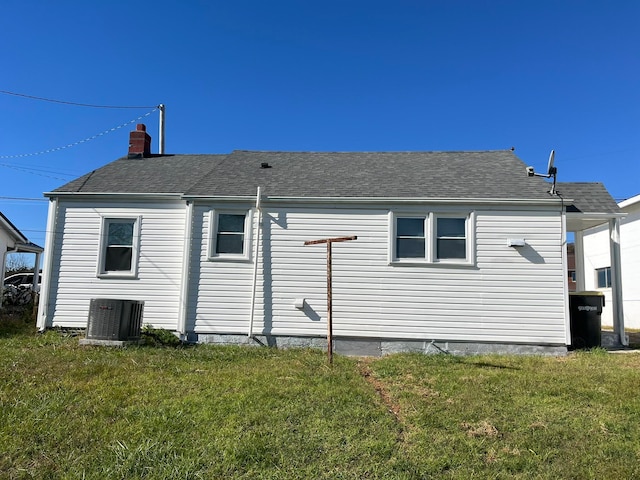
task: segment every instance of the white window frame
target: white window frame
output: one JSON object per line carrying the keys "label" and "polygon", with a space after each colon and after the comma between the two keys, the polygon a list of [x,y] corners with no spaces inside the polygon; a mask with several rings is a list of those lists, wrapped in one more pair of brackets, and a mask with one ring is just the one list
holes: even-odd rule
{"label": "white window frame", "polygon": [[[432,253],[431,257],[434,263],[457,263],[468,264],[470,259],[469,238],[470,238],[469,231],[470,231],[469,224],[470,220],[469,219],[470,215],[431,213],[432,223],[432,237],[431,241]],[[437,223],[439,219],[448,219],[462,219],[465,223],[465,234],[464,238],[465,242],[465,258],[438,258],[437,252],[438,232]]]}
{"label": "white window frame", "polygon": [[[390,265],[444,266],[476,266],[476,246],[475,231],[476,215],[474,211],[443,211],[439,210],[423,211],[389,211],[388,261]],[[437,259],[437,218],[460,218],[465,220],[465,244],[466,250],[464,259]],[[425,222],[425,258],[398,258],[396,253],[397,223],[398,218],[423,218]]]}
{"label": "white window frame", "polygon": [[[209,225],[210,229],[208,237],[209,242],[208,257],[209,261],[226,261],[247,262],[251,262],[251,251],[253,224],[253,209],[248,209],[212,209],[209,213]],[[218,218],[220,214],[245,215],[243,250],[243,254],[216,253],[218,228]]]}
{"label": "white window frame", "polygon": [[[141,216],[101,216],[101,226],[99,252],[98,258],[97,273],[97,278],[137,278],[138,274],[138,266],[139,252]],[[132,249],[131,260],[131,266],[129,270],[115,271],[105,271],[106,256],[108,244],[108,237],[109,225],[113,223],[133,223],[133,233],[131,249]]]}

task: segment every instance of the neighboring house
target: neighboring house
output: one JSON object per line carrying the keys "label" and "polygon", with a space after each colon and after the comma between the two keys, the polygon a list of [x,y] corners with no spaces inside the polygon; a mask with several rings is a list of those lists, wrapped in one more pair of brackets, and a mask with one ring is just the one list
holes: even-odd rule
{"label": "neighboring house", "polygon": [[[7,255],[11,253],[31,253],[35,254],[35,265],[40,265],[40,256],[43,251],[42,247],[31,243],[5,215],[0,212],[0,278],[5,279]],[[33,289],[37,291],[38,285],[37,280],[33,285]],[[0,307],[2,300],[2,296],[0,296]]]}
{"label": "neighboring house", "polygon": [[[304,245],[305,241],[356,235],[358,240],[333,245],[333,328],[336,352],[376,355],[398,351],[426,351],[443,349],[453,352],[504,351],[563,353],[570,342],[567,282],[566,228],[583,228],[586,213],[593,213],[601,224],[617,216],[617,205],[599,183],[577,192],[580,198],[548,194],[549,184],[537,177],[527,177],[524,163],[510,151],[451,152],[275,152],[235,151],[227,155],[153,155],[145,128],[141,124],[131,138],[128,155],[46,194],[50,201],[45,265],[38,326],[86,327],[91,298],[144,300],[143,323],[170,330],[193,342],[247,342],[248,336],[270,345],[326,345],[327,285],[326,248]],[[574,206],[571,216],[563,209]]]}
{"label": "neighboring house", "polygon": [[[622,212],[626,213],[626,217],[621,220],[620,229],[621,259],[622,266],[621,273],[624,304],[624,321],[627,328],[640,329],[640,194],[617,204]],[[609,326],[613,324],[612,301],[612,288],[611,257],[609,251],[610,233],[602,226],[585,231],[583,239],[584,247],[584,286],[586,290],[595,290],[602,291],[605,296],[605,306],[602,316],[603,325]]]}

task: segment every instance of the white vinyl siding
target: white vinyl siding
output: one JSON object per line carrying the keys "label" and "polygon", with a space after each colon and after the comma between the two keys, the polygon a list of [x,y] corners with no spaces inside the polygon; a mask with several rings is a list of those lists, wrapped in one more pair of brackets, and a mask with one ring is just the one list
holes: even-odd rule
{"label": "white vinyl siding", "polygon": [[[333,288],[334,332],[336,336],[405,339],[502,342],[538,344],[564,344],[566,340],[563,287],[565,276],[562,266],[561,218],[557,211],[476,209],[474,224],[475,266],[447,264],[434,267],[389,265],[389,244],[389,209],[318,208],[271,208],[264,212],[262,244],[260,250],[256,319],[253,330],[256,334],[326,336],[326,246],[303,244],[309,240],[356,235],[357,241],[334,244],[333,249]],[[200,274],[198,279],[193,278],[192,299],[197,305],[195,331],[203,333],[247,333],[251,291],[252,265],[207,263],[208,220],[207,209],[201,206],[199,215],[200,261],[191,267]],[[527,238],[525,249],[507,247],[507,237]],[[306,300],[305,309],[295,309],[294,301],[301,298]]]}
{"label": "white vinyl siding", "polygon": [[[437,263],[399,266],[389,262],[389,252],[393,250],[389,207],[339,208],[331,205],[290,208],[267,205],[263,213],[263,229],[259,249],[254,334],[325,337],[326,333],[326,245],[304,245],[305,241],[356,235],[358,240],[333,245],[333,293],[334,335],[348,337],[560,345],[566,341],[564,287],[565,278],[562,263],[561,218],[556,209],[473,207],[473,220],[468,225],[467,247],[474,264]],[[49,326],[86,327],[90,298],[119,298],[145,301],[143,323],[172,330],[177,328],[184,245],[185,204],[181,202],[91,203],[61,200],[53,262],[55,266],[48,298]],[[226,211],[226,205],[195,203],[187,303],[186,331],[204,334],[247,334],[249,325],[253,272],[253,261],[211,262],[214,211]],[[125,218],[132,215],[140,217],[140,234],[138,276],[134,279],[96,278],[101,218]],[[250,218],[245,250],[253,252],[258,217],[248,204],[237,208]],[[525,248],[507,247],[507,238],[526,238]],[[439,210],[417,207],[407,215]],[[296,309],[294,302],[304,297],[305,309]]]}
{"label": "white vinyl siding", "polygon": [[[181,275],[185,207],[184,202],[173,202],[165,201],[161,203],[141,202],[119,204],[115,202],[85,204],[80,201],[60,201],[58,225],[54,248],[53,270],[48,298],[48,325],[78,328],[86,328],[90,299],[97,298],[144,300],[143,324],[175,330],[177,324]],[[136,278],[96,278],[99,260],[101,223],[103,218],[128,218],[133,214],[139,219],[139,256]]]}
{"label": "white vinyl siding", "polygon": [[[253,250],[252,241],[256,236],[251,232],[256,229],[255,220],[258,215],[253,215],[248,207],[231,210],[222,206],[196,205],[194,215],[191,271],[188,303],[187,330],[199,333],[221,333],[230,334],[247,333],[249,323],[253,270],[253,263],[247,260]],[[217,258],[211,254],[215,252],[216,218],[218,212],[246,214],[244,251],[247,257],[231,256],[227,258]],[[259,282],[258,296],[256,303],[256,319],[262,318],[262,309],[261,282]],[[232,261],[210,261],[219,259]]]}

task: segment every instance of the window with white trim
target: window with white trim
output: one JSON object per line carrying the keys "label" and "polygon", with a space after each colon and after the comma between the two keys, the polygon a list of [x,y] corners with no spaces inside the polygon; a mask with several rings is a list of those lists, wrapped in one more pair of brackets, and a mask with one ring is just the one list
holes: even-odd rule
{"label": "window with white trim", "polygon": [[408,214],[390,212],[390,263],[407,264],[415,263],[422,264],[465,264],[470,265],[474,263],[474,248],[473,225],[475,217],[473,212],[464,214],[452,213],[439,213],[429,212],[422,215]]}
{"label": "window with white trim", "polygon": [[137,267],[138,235],[140,218],[109,218],[103,217],[102,224],[98,276],[135,276]]}
{"label": "window with white trim", "polygon": [[436,253],[435,258],[438,260],[446,260],[451,259],[462,260],[466,260],[467,256],[466,239],[467,235],[466,230],[466,217],[454,217],[436,216]]}
{"label": "window with white trim", "polygon": [[210,220],[212,228],[212,233],[210,239],[209,257],[213,260],[250,260],[250,254],[251,211],[224,211],[212,210]]}
{"label": "window with white trim", "polygon": [[597,288],[611,288],[611,267],[600,268],[596,269],[596,280]]}
{"label": "window with white trim", "polygon": [[405,258],[426,258],[426,217],[397,217],[396,222],[395,253],[396,258],[400,259]]}

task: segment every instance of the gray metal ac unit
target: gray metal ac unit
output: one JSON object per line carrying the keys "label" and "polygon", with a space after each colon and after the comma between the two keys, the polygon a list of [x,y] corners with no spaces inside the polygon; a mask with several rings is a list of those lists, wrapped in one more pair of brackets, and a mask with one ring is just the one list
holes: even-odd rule
{"label": "gray metal ac unit", "polygon": [[134,341],[139,339],[140,335],[144,302],[142,301],[111,299],[91,299],[87,329],[86,334],[86,339],[95,340]]}

